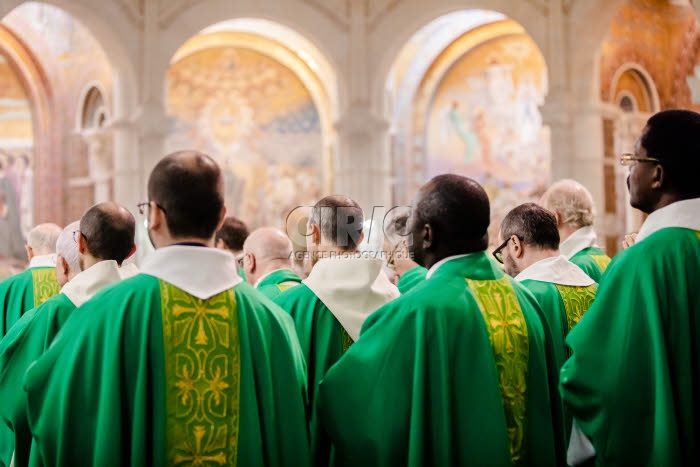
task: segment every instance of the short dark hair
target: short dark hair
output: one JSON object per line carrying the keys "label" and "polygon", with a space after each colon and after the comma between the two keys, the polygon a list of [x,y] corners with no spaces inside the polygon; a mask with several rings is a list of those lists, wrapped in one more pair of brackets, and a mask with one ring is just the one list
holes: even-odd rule
{"label": "short dark hair", "polygon": [[[345,251],[353,251],[357,249],[363,229],[364,222],[363,211],[357,202],[345,195],[332,195],[323,198],[313,206],[309,219],[309,224],[319,226],[322,239],[329,240],[334,245]],[[343,222],[343,230],[339,233],[339,221]]]}
{"label": "short dark hair", "polygon": [[649,119],[640,140],[642,146],[646,149],[648,157],[659,159],[669,180],[670,187],[684,197],[691,198],[700,196],[700,184],[697,180],[697,174],[700,169],[700,114],[687,110],[668,110],[656,114]]}
{"label": "short dark hair", "polygon": [[560,237],[557,225],[556,217],[548,210],[534,203],[525,203],[513,209],[506,215],[501,224],[501,235],[504,240],[515,234],[524,244],[550,250],[558,250],[560,242]]}
{"label": "short dark hair", "polygon": [[249,230],[246,224],[241,220],[233,216],[225,217],[222,227],[216,232],[215,238],[217,242],[220,238],[228,249],[234,251],[239,251],[243,250],[243,245],[249,234]]}
{"label": "short dark hair", "polygon": [[488,196],[481,185],[474,180],[463,176],[451,174],[445,174],[434,177],[422,188],[423,196],[415,208],[416,219],[421,223],[430,225],[435,233],[438,242],[443,243],[450,249],[460,249],[467,245],[478,250],[484,250],[488,245],[487,229],[490,223],[490,205]]}
{"label": "short dark hair", "polygon": [[148,183],[149,200],[158,204],[164,211],[167,226],[172,237],[189,237],[201,239],[211,239],[216,231],[224,204],[223,195],[223,182],[220,168],[211,157],[196,151],[181,151],[166,156],[157,164],[151,173]]}
{"label": "short dark hair", "polygon": [[93,206],[84,214],[80,221],[80,231],[84,237],[88,252],[93,256],[101,260],[115,260],[120,266],[134,247],[135,225],[134,216],[125,208],[113,202],[105,202]]}

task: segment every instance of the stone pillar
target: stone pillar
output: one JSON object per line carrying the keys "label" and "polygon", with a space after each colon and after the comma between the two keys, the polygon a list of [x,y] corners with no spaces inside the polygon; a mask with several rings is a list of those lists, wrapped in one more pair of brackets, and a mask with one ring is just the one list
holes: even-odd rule
{"label": "stone pillar", "polygon": [[338,155],[334,165],[335,185],[335,192],[345,194],[353,198],[362,206],[367,219],[371,218],[374,206],[385,206],[390,202],[389,189],[390,172],[388,134],[389,122],[380,116],[379,110],[384,102],[372,102],[370,95],[370,81],[368,49],[368,40],[366,28],[368,6],[366,0],[349,0],[348,5],[350,21],[349,25],[348,66],[349,104],[335,124],[338,143]]}
{"label": "stone pillar", "polygon": [[377,116],[366,106],[355,105],[350,107],[335,125],[339,143],[339,154],[338,161],[335,167],[335,192],[345,194],[356,200],[363,207],[366,219],[371,217],[374,206],[387,206],[390,200],[388,185],[390,174],[388,159],[387,137],[389,125],[387,121]]}

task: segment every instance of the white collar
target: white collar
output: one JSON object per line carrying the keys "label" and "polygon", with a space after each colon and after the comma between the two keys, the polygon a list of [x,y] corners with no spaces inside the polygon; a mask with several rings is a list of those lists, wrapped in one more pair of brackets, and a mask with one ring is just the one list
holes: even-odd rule
{"label": "white collar", "polygon": [[353,340],[357,340],[363,323],[368,316],[378,308],[390,301],[399,297],[400,293],[383,272],[381,260],[374,258],[347,256],[322,259],[315,264],[308,278],[302,281],[321,301],[333,314]]}
{"label": "white collar", "polygon": [[636,242],[640,242],[645,238],[662,229],[667,228],[677,227],[700,231],[700,197],[691,199],[678,201],[655,211],[648,216],[637,235]]}
{"label": "white collar", "polygon": [[[426,279],[429,279],[441,266],[450,261],[463,258],[478,253],[468,253],[470,254],[455,255],[444,258],[433,265],[427,272]],[[477,252],[480,253],[482,252]]]}
{"label": "white collar", "polygon": [[79,307],[93,296],[97,292],[102,288],[106,286],[121,280],[121,276],[116,261],[112,260],[106,260],[97,263],[78,274],[60,289],[62,293],[67,296],[76,307]]}
{"label": "white collar", "polygon": [[119,272],[123,280],[134,276],[139,274],[139,268],[133,263],[122,263],[122,267],[119,267]]}
{"label": "white collar", "polygon": [[526,280],[534,280],[567,286],[586,287],[594,284],[596,282],[587,275],[577,266],[569,261],[563,256],[555,256],[538,261],[521,271],[514,279],[519,282]]}
{"label": "white collar", "polygon": [[56,265],[57,255],[54,253],[52,254],[35,256],[31,259],[29,264],[29,268],[44,267],[55,267]]}
{"label": "white collar", "polygon": [[235,257],[228,252],[214,248],[195,246],[173,245],[157,249],[145,259],[141,269],[141,273],[151,275],[171,284],[196,297],[205,300],[224,291],[232,288],[243,281],[238,275],[238,269]]}
{"label": "white collar", "polygon": [[256,282],[254,286],[256,289],[260,283],[269,276],[279,271],[287,271],[294,272],[289,268],[280,268],[269,272],[261,276]]}
{"label": "white collar", "polygon": [[560,243],[559,249],[560,253],[568,259],[570,259],[579,252],[587,248],[597,246],[597,236],[593,227],[591,225],[577,230],[573,233],[564,241]]}

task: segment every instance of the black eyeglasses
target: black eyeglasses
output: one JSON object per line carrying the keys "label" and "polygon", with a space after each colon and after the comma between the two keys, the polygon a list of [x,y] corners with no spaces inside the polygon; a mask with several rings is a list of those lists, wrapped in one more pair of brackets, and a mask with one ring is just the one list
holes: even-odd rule
{"label": "black eyeglasses", "polygon": [[85,240],[87,243],[87,238],[80,230],[76,230],[74,231],[73,232],[73,238],[75,243],[76,243],[77,245],[79,236],[82,236]]}
{"label": "black eyeglasses", "polygon": [[512,236],[505,241],[496,249],[492,253],[494,257],[499,263],[503,264],[504,262],[502,254],[502,250],[506,247],[508,243],[512,238]]}
{"label": "black eyeglasses", "polygon": [[155,204],[163,213],[167,215],[166,211],[162,206],[155,202],[151,201],[146,201],[148,202],[142,202],[137,204],[137,207],[141,215],[145,215],[146,213],[146,208],[149,208],[151,203]]}

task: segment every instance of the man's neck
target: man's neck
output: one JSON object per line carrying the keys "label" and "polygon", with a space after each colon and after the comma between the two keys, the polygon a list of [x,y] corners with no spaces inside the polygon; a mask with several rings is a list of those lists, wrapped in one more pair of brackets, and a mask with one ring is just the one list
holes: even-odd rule
{"label": "man's neck", "polygon": [[530,246],[527,251],[524,258],[525,268],[529,267],[538,262],[549,258],[561,256],[558,249],[555,250],[542,248],[534,248]]}
{"label": "man's neck", "polygon": [[317,261],[323,259],[330,258],[334,258],[346,256],[353,256],[358,250],[345,250],[339,247],[335,246],[319,246],[316,252]]}
{"label": "man's neck", "polygon": [[675,193],[663,193],[654,207],[652,211],[647,214],[651,214],[653,212],[668,206],[676,202],[685,200],[686,199],[692,199],[692,198],[681,196]]}
{"label": "man's neck", "polygon": [[563,225],[559,227],[560,243],[564,242],[565,241],[574,233],[578,230],[580,230],[580,228],[571,226],[569,225]]}
{"label": "man's neck", "polygon": [[214,242],[213,238],[207,239],[198,238],[192,237],[179,237],[177,238],[171,238],[162,242],[157,248],[161,248],[169,246],[178,245],[188,244],[193,245],[200,245],[208,247],[214,247]]}

